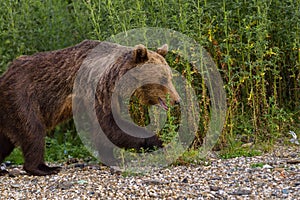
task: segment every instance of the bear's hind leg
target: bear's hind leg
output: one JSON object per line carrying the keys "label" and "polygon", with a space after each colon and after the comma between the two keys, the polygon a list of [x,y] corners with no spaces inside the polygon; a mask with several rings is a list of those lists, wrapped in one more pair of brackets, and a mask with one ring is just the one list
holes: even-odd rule
{"label": "bear's hind leg", "polygon": [[[10,154],[13,150],[15,146],[13,144],[7,137],[0,133],[0,165],[3,162],[6,157],[10,155]],[[9,173],[5,170],[0,169],[0,175],[6,174]]]}
{"label": "bear's hind leg", "polygon": [[0,163],[2,163],[5,158],[10,155],[10,154],[13,150],[15,146],[13,144],[10,140],[10,139],[5,136],[1,134],[0,135]]}

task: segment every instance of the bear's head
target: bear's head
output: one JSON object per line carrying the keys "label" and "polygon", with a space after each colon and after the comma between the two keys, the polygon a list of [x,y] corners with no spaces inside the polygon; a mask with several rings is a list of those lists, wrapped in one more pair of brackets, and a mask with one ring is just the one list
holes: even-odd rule
{"label": "bear's head", "polygon": [[[168,105],[174,105],[180,103],[180,98],[172,82],[172,72],[170,67],[164,58],[168,52],[168,46],[164,45],[153,52],[142,45],[138,45],[134,47],[127,47],[112,43],[106,42],[101,42],[91,54],[82,70],[82,78],[79,85],[84,81],[83,85],[87,85],[88,82],[94,83],[94,81],[98,81],[96,91],[96,95],[100,113],[110,114],[112,108],[117,108],[119,111],[120,104],[124,103],[123,97],[128,98],[128,95],[132,95],[138,100],[138,104],[147,106],[156,105],[160,105],[163,109],[168,110]],[[83,87],[83,96],[87,93],[86,89],[87,87]],[[118,98],[112,98],[113,95],[118,96]]]}
{"label": "bear's head", "polygon": [[172,82],[172,72],[164,57],[165,57],[168,51],[168,47],[166,44],[154,51],[147,50],[146,46],[140,45],[135,46],[132,52],[132,56],[133,60],[137,63],[136,67],[138,68],[143,66],[143,70],[139,73],[135,75],[135,78],[142,80],[146,77],[153,80],[153,83],[145,84],[135,90],[133,94],[138,100],[140,104],[145,105],[160,105],[164,110],[168,110],[168,104],[174,105],[180,103],[180,98]]}

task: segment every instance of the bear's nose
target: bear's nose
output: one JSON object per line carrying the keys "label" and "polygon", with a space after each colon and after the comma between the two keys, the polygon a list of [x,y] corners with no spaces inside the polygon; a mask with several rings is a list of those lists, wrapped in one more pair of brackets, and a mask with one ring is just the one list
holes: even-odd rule
{"label": "bear's nose", "polygon": [[176,100],[174,102],[175,105],[179,105],[180,103],[180,99]]}

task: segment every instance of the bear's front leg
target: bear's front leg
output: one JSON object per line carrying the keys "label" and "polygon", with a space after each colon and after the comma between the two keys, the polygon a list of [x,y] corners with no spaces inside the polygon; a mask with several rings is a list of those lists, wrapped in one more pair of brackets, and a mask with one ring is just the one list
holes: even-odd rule
{"label": "bear's front leg", "polygon": [[44,138],[39,138],[39,142],[29,143],[27,143],[21,146],[24,155],[25,161],[24,165],[23,167],[26,172],[32,175],[42,176],[46,175],[55,174],[59,172],[61,168],[59,167],[50,167],[45,164],[44,159]]}
{"label": "bear's front leg", "polygon": [[113,147],[109,145],[104,144],[100,146],[102,147],[98,147],[97,150],[99,154],[100,159],[102,163],[103,164],[107,166],[119,166],[121,162],[121,160],[117,158],[115,158],[114,151],[114,147]]}

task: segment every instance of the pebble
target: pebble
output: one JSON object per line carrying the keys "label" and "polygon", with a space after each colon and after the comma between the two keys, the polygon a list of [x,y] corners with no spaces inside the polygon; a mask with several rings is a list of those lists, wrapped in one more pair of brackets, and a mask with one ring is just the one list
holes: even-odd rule
{"label": "pebble", "polygon": [[[110,168],[101,166],[95,167],[87,165],[73,165],[65,166],[59,174],[55,175],[38,177],[34,176],[29,176],[22,170],[22,166],[11,166],[6,168],[12,176],[7,175],[0,176],[0,199],[92,199],[297,199],[300,195],[300,163],[294,161],[299,160],[300,154],[300,150],[298,146],[293,147],[276,147],[274,151],[261,156],[249,157],[242,157],[229,159],[207,158],[208,164],[201,165],[171,166],[166,168],[154,169],[150,172],[145,174],[139,174],[125,175],[121,173],[112,173]],[[265,167],[253,167],[262,163]]]}

